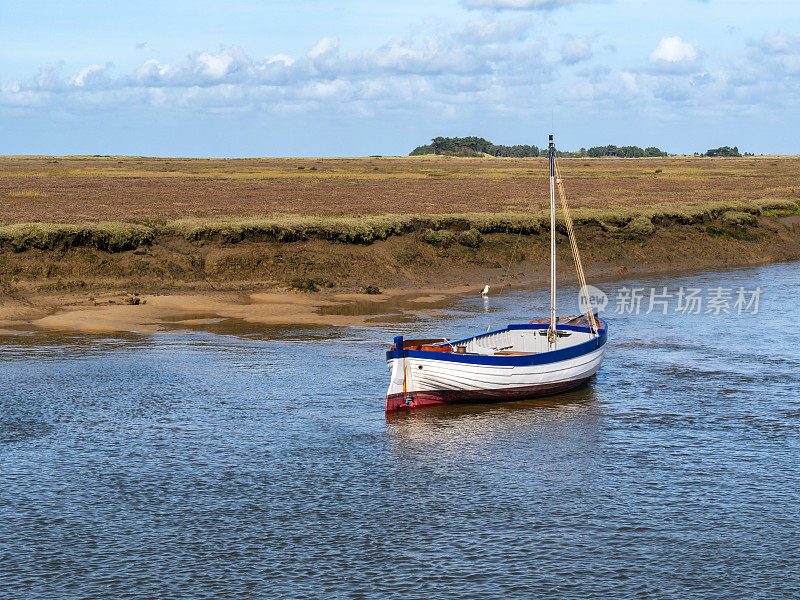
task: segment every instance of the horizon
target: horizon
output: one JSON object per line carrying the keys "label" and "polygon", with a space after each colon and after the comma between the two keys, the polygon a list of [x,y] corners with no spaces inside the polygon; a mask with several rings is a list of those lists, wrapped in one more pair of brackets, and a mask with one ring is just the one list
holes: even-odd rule
{"label": "horizon", "polygon": [[0,29],[6,42],[0,50],[0,127],[4,133],[0,154],[10,156],[89,156],[96,155],[203,158],[401,156],[427,140],[432,130],[450,138],[469,132],[502,145],[547,143],[526,132],[553,130],[565,148],[599,146],[611,138],[617,146],[639,145],[641,139],[660,140],[655,145],[672,155],[687,155],[730,144],[757,155],[797,155],[800,120],[800,34],[800,5],[784,0],[756,3],[710,0],[679,0],[669,4],[623,0],[443,0],[435,4],[414,0],[398,5],[376,5],[365,0],[351,0],[333,7],[319,0],[217,3],[212,0],[177,0],[164,6],[152,0],[109,6],[99,0],[73,4],[46,0],[39,3],[0,8]]}
{"label": "horizon", "polygon": [[[457,159],[472,160],[476,159],[509,160],[546,159],[546,156],[524,157],[493,156],[489,155],[478,157],[428,154],[413,156],[406,154],[336,155],[323,156],[319,155],[280,155],[222,156],[205,155],[201,156],[177,155],[102,154],[0,154],[0,158],[129,158],[152,159],[199,160],[240,160],[295,159],[347,159],[390,158],[417,159],[434,157],[440,157],[444,159]],[[738,157],[722,156],[710,157],[700,153],[669,153],[664,157],[625,157],[607,156],[593,157],[589,156],[575,157],[561,157],[591,160],[663,160],[667,158],[678,158],[737,159],[781,157],[791,158],[800,156],[800,153],[791,154],[769,153],[759,154],[749,152],[746,156],[740,148],[742,155]],[[581,149],[563,150],[557,148],[557,152],[572,153],[578,153]]]}

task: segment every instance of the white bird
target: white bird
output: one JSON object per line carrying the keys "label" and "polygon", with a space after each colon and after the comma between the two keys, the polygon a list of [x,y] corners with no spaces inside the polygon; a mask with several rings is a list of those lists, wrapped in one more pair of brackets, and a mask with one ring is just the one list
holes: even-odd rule
{"label": "white bird", "polygon": [[485,285],[485,286],[481,292],[482,297],[483,296],[487,296],[489,291],[489,285]]}

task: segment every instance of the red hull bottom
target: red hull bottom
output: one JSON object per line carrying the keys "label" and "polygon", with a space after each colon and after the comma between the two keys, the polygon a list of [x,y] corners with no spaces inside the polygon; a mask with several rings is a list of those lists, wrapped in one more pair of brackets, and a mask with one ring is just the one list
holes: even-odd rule
{"label": "red hull bottom", "polygon": [[425,407],[439,406],[447,404],[497,402],[527,399],[564,392],[580,386],[591,378],[585,378],[579,380],[550,384],[493,390],[441,390],[410,392],[406,394],[393,394],[386,397],[386,413]]}

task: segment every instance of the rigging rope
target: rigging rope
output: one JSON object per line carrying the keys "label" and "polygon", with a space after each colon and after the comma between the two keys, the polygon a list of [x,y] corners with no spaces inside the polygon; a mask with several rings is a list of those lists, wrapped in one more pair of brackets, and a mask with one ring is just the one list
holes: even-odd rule
{"label": "rigging rope", "polygon": [[[584,297],[588,311],[587,317],[591,330],[594,335],[598,335],[598,325],[594,315],[594,312],[589,295],[574,231],[573,223],[566,199],[566,195],[561,180],[557,155],[554,160],[556,184],[564,216],[572,253],[580,286],[580,292]],[[523,225],[521,224],[514,244],[505,275],[502,281],[507,283],[516,249],[521,237]]]}
{"label": "rigging rope", "polygon": [[567,203],[558,165],[558,159],[554,158],[556,183],[564,215],[565,221],[580,287],[580,292],[584,297],[588,311],[588,320],[592,331],[596,336],[598,333],[598,329],[586,284],[586,282],[578,249],[571,216]]}

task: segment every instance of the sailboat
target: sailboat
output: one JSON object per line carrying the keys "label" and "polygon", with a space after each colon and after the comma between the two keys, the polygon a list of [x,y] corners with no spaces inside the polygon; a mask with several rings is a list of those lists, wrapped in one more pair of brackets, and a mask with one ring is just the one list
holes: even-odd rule
{"label": "sailboat", "polygon": [[[406,339],[398,335],[386,356],[391,373],[385,408],[387,413],[424,407],[463,402],[495,402],[529,398],[559,393],[578,387],[592,377],[600,367],[604,356],[608,327],[606,322],[598,317],[592,307],[575,238],[574,230],[557,164],[554,142],[550,134],[548,151],[550,183],[550,223],[551,245],[550,268],[550,317],[519,324],[511,324],[505,328],[454,341],[445,338],[433,339]],[[560,199],[582,296],[584,313],[576,316],[556,317],[556,190]]]}

